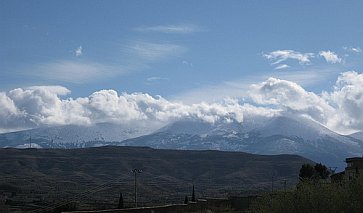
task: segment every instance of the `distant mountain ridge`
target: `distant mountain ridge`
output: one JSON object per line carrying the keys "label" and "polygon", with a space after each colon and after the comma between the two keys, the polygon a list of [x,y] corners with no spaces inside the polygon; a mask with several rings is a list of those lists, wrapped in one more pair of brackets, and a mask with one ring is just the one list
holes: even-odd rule
{"label": "distant mountain ridge", "polygon": [[297,154],[311,159],[317,162],[321,162],[333,166],[344,167],[344,159],[347,157],[361,155],[363,141],[346,136],[340,135],[313,121],[307,118],[298,118],[284,117],[280,116],[261,122],[252,125],[247,122],[241,124],[235,123],[218,123],[214,124],[202,123],[196,127],[196,123],[189,121],[176,122],[167,126],[152,134],[129,139],[122,142],[121,145],[144,146],[148,146],[156,148],[203,150],[207,149],[217,150],[240,151],[259,154]]}
{"label": "distant mountain ridge", "polygon": [[107,123],[101,123],[93,125],[87,126],[71,125],[48,127],[34,129],[8,133],[0,134],[0,147],[29,148],[31,142],[33,148],[79,148],[100,146],[111,145],[123,140],[143,135],[151,132],[151,130],[144,128],[133,128]]}
{"label": "distant mountain ridge", "polygon": [[274,118],[246,117],[242,123],[220,121],[213,123],[209,123],[198,120],[182,120],[171,123],[155,131],[145,128],[133,128],[117,125],[104,123],[87,127],[83,126],[64,126],[43,128],[4,134],[0,134],[0,147],[11,147],[24,148],[29,147],[30,135],[32,139],[32,147],[53,148],[80,148],[110,145],[125,146],[146,146],[161,149],[215,150],[234,151],[240,151],[261,154],[297,154],[322,163],[332,166],[344,167],[344,158],[362,155],[363,142],[359,133],[348,136],[344,136],[336,133],[309,118],[301,117],[279,116]]}

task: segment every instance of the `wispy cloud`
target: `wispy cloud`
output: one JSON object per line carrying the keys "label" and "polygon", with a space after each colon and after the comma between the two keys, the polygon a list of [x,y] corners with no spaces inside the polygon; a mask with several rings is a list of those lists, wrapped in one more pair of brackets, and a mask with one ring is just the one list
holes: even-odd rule
{"label": "wispy cloud", "polygon": [[[149,68],[151,63],[159,62],[165,60],[178,56],[188,50],[184,47],[176,44],[166,43],[154,43],[142,41],[133,41],[123,47],[122,51],[129,57],[127,61],[122,64],[108,63],[103,63],[87,60],[57,60],[36,64],[32,67],[24,71],[21,71],[21,74],[34,77],[42,81],[59,81],[80,84],[96,81],[102,79],[108,79],[117,76],[121,76],[133,72],[141,71]],[[83,54],[83,50],[82,46],[79,46],[74,53],[77,58]]]}
{"label": "wispy cloud", "polygon": [[273,77],[290,81],[297,83],[303,86],[312,86],[320,84],[321,82],[328,81],[326,80],[333,77],[331,76],[335,76],[340,73],[340,69],[339,68],[329,67],[318,67],[320,68],[314,67],[316,68],[309,68],[308,70],[298,71],[296,70],[292,72],[282,72],[268,73],[270,74],[263,77],[264,78]]}
{"label": "wispy cloud", "polygon": [[359,47],[343,47],[344,50],[349,52],[358,53],[362,52],[362,49]]}
{"label": "wispy cloud", "polygon": [[175,95],[172,99],[182,101],[183,103],[187,103],[191,104],[196,103],[203,101],[208,103],[221,101],[227,97],[234,98],[242,98],[247,96],[248,94],[249,85],[256,83],[262,80],[264,78],[261,76],[258,77],[254,76],[249,76],[241,80],[226,81],[221,83],[205,85],[193,88]]}
{"label": "wispy cloud", "polygon": [[129,47],[131,51],[143,60],[154,61],[170,57],[171,56],[176,56],[181,54],[187,50],[188,49],[184,47],[176,44],[166,43],[155,43],[140,41],[136,41],[138,42],[133,42],[133,44]]}
{"label": "wispy cloud", "polygon": [[286,64],[283,64],[279,65],[276,67],[274,68],[277,70],[289,68],[290,66]]}
{"label": "wispy cloud", "polygon": [[187,25],[185,24],[183,25],[163,25],[144,27],[146,26],[136,28],[134,29],[135,31],[146,32],[155,32],[173,34],[188,34],[205,31],[205,29],[196,25],[190,25],[192,24]]}
{"label": "wispy cloud", "polygon": [[183,59],[182,64],[186,66],[193,67],[194,66],[193,63],[192,63],[188,61],[184,60]]}
{"label": "wispy cloud", "polygon": [[83,50],[82,46],[79,46],[75,51],[75,56],[78,57],[82,55],[83,54]]}
{"label": "wispy cloud", "polygon": [[163,80],[168,80],[168,78],[154,76],[152,77],[150,77],[146,79],[148,82],[158,81]]}
{"label": "wispy cloud", "polygon": [[117,75],[121,75],[126,73],[127,69],[124,68],[87,61],[88,62],[79,62],[67,60],[61,60],[40,64],[35,66],[30,74],[30,75],[35,76],[40,79],[47,80],[55,80],[60,81],[80,84],[89,82],[110,77]]}
{"label": "wispy cloud", "polygon": [[334,81],[335,76],[340,74],[341,70],[336,67],[316,67],[314,68],[310,68],[307,70],[303,70],[301,71],[295,70],[292,72],[277,72],[269,73],[265,75],[256,75],[246,76],[242,79],[238,79],[226,81],[222,82],[223,83],[205,85],[193,88],[175,95],[173,99],[182,101],[186,103],[196,103],[202,101],[209,102],[220,101],[227,97],[236,98],[243,98],[248,96],[249,90],[249,85],[257,83],[262,81],[270,77],[291,81],[305,87],[309,87],[319,85],[323,82],[327,82],[327,79]]}
{"label": "wispy cloud", "polygon": [[296,60],[301,64],[308,64],[310,63],[310,59],[314,57],[314,53],[301,53],[297,51],[291,50],[277,50],[266,54],[263,54],[263,56],[272,62],[272,65],[280,64],[280,63],[290,59],[292,60]]}
{"label": "wispy cloud", "polygon": [[326,61],[326,62],[334,64],[339,63],[343,62],[342,61],[341,57],[340,59],[339,57],[335,52],[329,51],[320,51],[319,54],[319,56],[323,57]]}

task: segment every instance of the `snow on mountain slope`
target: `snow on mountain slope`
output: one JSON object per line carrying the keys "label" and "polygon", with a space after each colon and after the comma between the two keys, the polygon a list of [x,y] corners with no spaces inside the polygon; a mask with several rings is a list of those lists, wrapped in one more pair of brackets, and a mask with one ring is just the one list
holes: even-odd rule
{"label": "snow on mountain slope", "polygon": [[357,132],[350,135],[350,136],[359,140],[363,141],[363,131],[359,131],[361,132]]}
{"label": "snow on mountain slope", "polygon": [[156,148],[175,149],[209,149],[235,151],[244,151],[259,154],[298,154],[316,161],[325,163],[331,166],[335,166],[344,167],[344,158],[354,156],[361,155],[362,149],[358,140],[352,140],[352,138],[340,135],[313,121],[307,118],[293,118],[280,116],[251,124],[249,122],[254,120],[246,120],[242,123],[232,122],[223,122],[211,124],[190,121],[176,122],[167,126],[152,134],[126,140],[122,142],[123,145],[140,146],[148,146]]}
{"label": "snow on mountain slope", "polygon": [[176,121],[157,130],[141,127],[133,128],[106,123],[99,124],[92,126],[76,126],[72,125],[55,127],[42,128],[10,133],[0,134],[0,147],[12,147],[25,148],[30,146],[30,136],[32,143],[32,147],[55,148],[75,148],[110,145],[147,146],[164,149],[216,150],[241,151],[259,154],[298,154],[318,162],[333,166],[343,167],[345,157],[362,156],[363,141],[359,140],[359,134],[348,136],[339,135],[314,121],[303,117],[294,117],[280,116],[271,118],[257,117],[246,117],[242,123],[221,121],[214,123],[192,120]]}
{"label": "snow on mountain slope", "polygon": [[135,137],[150,133],[151,130],[144,128],[129,128],[118,125],[107,123],[102,123],[90,126],[81,126],[71,125],[51,127],[41,128],[22,131],[9,133],[0,134],[0,147],[12,147],[25,148],[30,146],[30,140],[33,145],[31,147],[54,148],[58,147],[67,148],[85,147],[96,146],[100,146],[112,144],[126,139]]}

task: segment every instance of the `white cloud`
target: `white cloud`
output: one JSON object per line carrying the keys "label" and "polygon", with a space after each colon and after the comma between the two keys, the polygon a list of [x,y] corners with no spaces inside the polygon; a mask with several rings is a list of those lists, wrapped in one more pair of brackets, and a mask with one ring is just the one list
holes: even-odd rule
{"label": "white cloud", "polygon": [[185,60],[184,61],[183,59],[182,64],[186,66],[193,67],[194,66],[193,63],[189,62]]}
{"label": "white cloud", "polygon": [[135,28],[136,31],[147,32],[155,32],[173,34],[188,34],[205,31],[203,28],[196,25],[190,25],[192,24],[187,25],[183,24],[185,25],[164,25],[145,27],[141,27]]}
{"label": "white cloud", "polygon": [[16,106],[13,100],[9,97],[8,97],[6,93],[2,92],[0,92],[0,133],[3,132],[11,131],[15,129],[19,129],[19,126],[23,126],[22,122],[19,118],[23,116],[23,114]]}
{"label": "white cloud", "polygon": [[277,70],[289,68],[290,66],[286,64],[283,64],[279,65],[276,67],[274,68]]}
{"label": "white cloud", "polygon": [[344,50],[349,52],[358,53],[362,52],[362,49],[359,47],[343,47]]}
{"label": "white cloud", "polygon": [[302,71],[284,72],[279,72],[271,73],[270,76],[266,76],[263,78],[273,77],[290,81],[294,82],[302,86],[310,86],[315,85],[315,86],[322,82],[326,82],[330,77],[338,74],[339,73],[339,69],[332,67],[328,67],[330,68],[310,68],[307,70]]}
{"label": "white cloud", "polygon": [[[229,99],[222,102],[212,103],[185,104],[175,101],[169,101],[159,96],[153,97],[147,94],[139,93],[130,94],[126,93],[119,94],[113,90],[102,90],[95,92],[87,97],[74,99],[70,98],[63,99],[60,97],[69,93],[68,89],[58,86],[43,86],[39,87],[19,88],[0,94],[0,100],[4,109],[0,115],[0,129],[10,129],[9,123],[3,121],[7,118],[12,118],[13,121],[20,122],[11,126],[13,128],[20,126],[24,128],[28,128],[46,125],[63,125],[67,124],[88,125],[96,123],[107,122],[124,124],[148,122],[161,122],[166,123],[174,120],[190,118],[202,120],[206,122],[227,121],[235,120],[239,122],[243,122],[243,115],[247,112],[252,113],[256,108],[256,114],[260,113],[268,115],[273,114],[273,110],[264,109],[248,105],[239,104],[237,100]],[[17,119],[13,119],[15,115]]]}
{"label": "white cloud", "polygon": [[336,63],[341,63],[342,61],[342,59],[338,57],[339,56],[335,53],[331,51],[321,51],[320,50],[319,55],[322,57],[329,63],[335,64]]}
{"label": "white cloud", "polygon": [[310,63],[310,59],[314,57],[314,53],[302,53],[292,50],[277,50],[266,54],[263,54],[264,57],[271,61],[273,65],[278,64],[285,61],[289,59],[296,60],[301,64],[308,64]]}
{"label": "white cloud", "polygon": [[314,93],[305,91],[301,86],[293,82],[278,79],[274,78],[269,78],[268,80],[259,84],[252,85],[251,89],[252,88],[250,96],[257,104],[268,105],[274,105],[280,107],[283,111],[296,114],[301,114],[306,115],[321,123],[325,124],[330,115],[334,113],[334,108],[327,103],[324,99]]}
{"label": "white cloud", "polygon": [[344,130],[344,128],[349,129],[354,129],[363,131],[363,73],[360,74],[354,71],[350,71],[341,74],[337,79],[336,84],[332,93],[324,93],[324,98],[328,101],[335,105],[336,109],[336,113],[334,115],[335,119],[331,121],[330,126],[336,129],[340,129]]}
{"label": "white cloud", "polygon": [[8,92],[0,92],[0,131],[4,131],[48,125],[62,125],[66,124],[89,125],[102,122],[110,122],[128,125],[137,123],[141,124],[146,122],[165,124],[172,121],[182,119],[196,119],[208,122],[224,121],[229,122],[233,120],[243,122],[244,118],[256,116],[270,117],[281,114],[309,117],[333,130],[343,133],[347,133],[363,129],[363,74],[352,71],[343,73],[338,78],[332,92],[323,91],[321,95],[307,91],[295,82],[273,78],[269,78],[265,81],[252,85],[249,90],[243,84],[237,85],[231,81],[229,85],[235,89],[239,87],[240,95],[236,94],[239,98],[226,98],[222,100],[210,102],[197,102],[188,104],[178,101],[172,101],[158,96],[154,97],[144,93],[125,93],[119,94],[113,90],[102,90],[95,92],[89,96],[75,99],[65,97],[71,92],[66,88],[59,86],[41,86],[15,89]]}
{"label": "white cloud", "polygon": [[75,56],[78,57],[82,55],[83,54],[83,50],[82,46],[79,46],[75,51]]}
{"label": "white cloud", "polygon": [[253,85],[252,87],[251,96],[256,103],[279,108],[284,112],[292,112],[293,115],[304,115],[309,117],[333,130],[343,134],[347,133],[351,133],[355,131],[363,131],[363,75],[353,71],[343,73],[339,76],[333,91],[331,92],[323,91],[321,95],[306,91],[302,87],[295,83],[289,81],[271,78],[262,83]]}
{"label": "white cloud", "polygon": [[150,77],[146,79],[148,82],[157,81],[163,80],[167,80],[167,78],[160,77],[154,76],[152,77]]}
{"label": "white cloud", "polygon": [[330,77],[339,73],[339,69],[330,67],[325,69],[310,69],[305,71],[283,72],[275,72],[268,75],[262,76],[263,75],[258,76],[254,75],[246,76],[242,79],[226,81],[218,84],[205,85],[190,89],[181,93],[177,94],[172,98],[175,100],[180,100],[186,103],[197,103],[201,101],[212,102],[220,101],[227,97],[239,98],[242,99],[248,96],[250,85],[263,81],[268,78],[271,77],[288,80],[296,83],[302,86],[309,86],[309,87],[318,85],[322,82],[326,82]]}
{"label": "white cloud", "polygon": [[139,42],[134,42],[130,47],[131,52],[135,54],[140,58],[144,60],[151,61],[155,61],[167,58],[173,56],[177,56],[181,54],[186,51],[185,47],[174,44],[166,43],[157,43],[145,42],[137,41]]}

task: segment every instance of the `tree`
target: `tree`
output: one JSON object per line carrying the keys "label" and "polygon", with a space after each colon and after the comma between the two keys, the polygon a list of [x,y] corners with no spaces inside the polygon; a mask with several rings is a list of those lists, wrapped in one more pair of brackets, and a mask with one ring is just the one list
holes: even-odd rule
{"label": "tree", "polygon": [[330,172],[326,166],[320,163],[318,165],[317,163],[314,167],[315,170],[318,176],[322,179],[327,179],[329,177],[330,173]]}
{"label": "tree", "polygon": [[300,180],[307,179],[311,179],[315,173],[315,170],[313,166],[309,164],[303,164],[300,170],[299,174],[299,178]]}
{"label": "tree", "polygon": [[195,194],[194,183],[193,185],[192,192],[192,196],[191,200],[192,202],[196,202]]}
{"label": "tree", "polygon": [[330,173],[330,172],[326,166],[320,163],[318,163],[314,166],[313,166],[309,164],[303,164],[300,170],[299,174],[299,178],[300,180],[309,179],[326,179],[329,177]]}
{"label": "tree", "polygon": [[123,196],[121,192],[120,193],[119,201],[118,205],[118,209],[123,209],[124,207]]}
{"label": "tree", "polygon": [[188,196],[185,196],[184,203],[184,204],[188,204],[189,200],[188,201]]}

